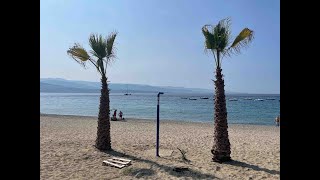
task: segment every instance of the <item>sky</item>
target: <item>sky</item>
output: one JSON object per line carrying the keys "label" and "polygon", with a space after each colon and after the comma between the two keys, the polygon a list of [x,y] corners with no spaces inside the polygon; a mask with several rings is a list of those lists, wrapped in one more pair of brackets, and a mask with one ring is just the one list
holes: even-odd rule
{"label": "sky", "polygon": [[40,0],[40,78],[62,78],[71,80],[100,81],[100,75],[92,65],[85,69],[67,55],[67,50],[75,43],[79,43],[89,51],[88,39],[91,33],[97,33],[106,36],[115,29],[118,33],[115,44],[117,57],[108,67],[107,72],[108,80],[112,83],[145,84],[159,86],[214,89],[213,83],[215,68],[214,57],[210,54],[206,54],[204,50],[204,38],[201,31],[202,26],[206,24],[216,25],[220,20],[227,17],[231,17],[231,33],[233,38],[237,36],[244,27],[254,30],[255,38],[248,48],[243,49],[241,54],[222,58],[222,71],[225,81],[225,90],[235,92],[280,94],[280,0],[199,0],[93,0]]}

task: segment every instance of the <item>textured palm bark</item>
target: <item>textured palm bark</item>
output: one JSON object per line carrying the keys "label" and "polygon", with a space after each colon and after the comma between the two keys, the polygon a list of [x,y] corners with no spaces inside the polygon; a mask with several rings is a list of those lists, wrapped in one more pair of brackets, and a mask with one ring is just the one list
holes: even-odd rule
{"label": "textured palm bark", "polygon": [[102,86],[101,91],[100,102],[98,120],[97,134],[96,143],[96,147],[100,150],[111,150],[111,145],[110,128],[110,124],[109,99],[109,91],[107,82],[107,78],[103,75],[101,79]]}
{"label": "textured palm bark", "polygon": [[217,162],[222,162],[229,161],[231,160],[230,153],[231,155],[230,146],[227,127],[228,129],[227,118],[227,114],[226,103],[224,85],[224,81],[222,77],[221,68],[217,68],[216,71],[216,81],[214,81],[215,85],[215,101],[214,110],[215,108],[214,118],[215,122],[214,123],[214,143],[211,152],[213,155],[212,161]]}

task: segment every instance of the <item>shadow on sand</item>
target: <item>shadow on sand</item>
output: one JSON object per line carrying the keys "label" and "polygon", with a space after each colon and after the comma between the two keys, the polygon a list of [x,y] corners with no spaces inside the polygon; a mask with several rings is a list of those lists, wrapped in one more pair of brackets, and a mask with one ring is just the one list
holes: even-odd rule
{"label": "shadow on sand", "polygon": [[[113,150],[109,151],[104,151],[104,153],[114,156],[128,158],[132,160],[134,160],[150,164],[152,168],[153,167],[157,167],[163,170],[169,174],[173,176],[180,177],[189,177],[199,179],[220,179],[210,174],[201,173],[201,172],[194,170],[193,170],[189,168],[188,170],[179,172],[174,171],[174,169],[177,167],[172,166],[162,165],[156,162],[150,160],[144,159],[130,155],[124,154],[124,153]],[[141,172],[147,176],[153,175],[155,172],[152,170],[150,169],[149,168],[147,173]],[[136,174],[134,173],[127,173],[134,176]],[[148,169],[140,169],[139,171],[143,170],[144,171]],[[137,170],[136,173],[138,173]]]}
{"label": "shadow on sand", "polygon": [[260,168],[259,166],[247,164],[247,163],[234,160],[227,162],[224,163],[226,164],[242,167],[244,167],[252,169],[256,171],[263,171],[267,173],[275,175],[279,175],[280,173],[279,171],[266,169],[267,168]]}

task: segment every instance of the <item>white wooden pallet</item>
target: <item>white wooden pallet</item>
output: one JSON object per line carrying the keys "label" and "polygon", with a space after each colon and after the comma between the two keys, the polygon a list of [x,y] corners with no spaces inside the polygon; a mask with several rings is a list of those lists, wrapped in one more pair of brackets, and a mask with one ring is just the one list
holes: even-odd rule
{"label": "white wooden pallet", "polygon": [[131,164],[131,160],[121,158],[113,157],[112,158],[107,160],[103,161],[103,165],[106,165],[116,167],[121,169],[122,168],[126,166],[129,166]]}

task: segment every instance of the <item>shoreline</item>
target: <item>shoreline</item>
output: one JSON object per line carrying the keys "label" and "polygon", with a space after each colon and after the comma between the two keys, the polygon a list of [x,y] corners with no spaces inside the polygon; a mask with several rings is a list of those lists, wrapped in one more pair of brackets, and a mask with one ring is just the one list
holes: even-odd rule
{"label": "shoreline", "polygon": [[[85,119],[83,118],[88,118],[97,120],[98,117],[96,116],[91,116],[73,115],[68,115],[56,114],[52,114],[40,113],[40,118],[41,116],[48,117],[63,117],[76,118]],[[212,122],[204,121],[198,121],[180,120],[176,120],[160,119],[160,122],[165,123],[165,122],[174,123],[179,123],[198,124],[212,124],[212,125],[214,124],[213,120]],[[268,127],[272,127],[276,125],[259,124],[235,123],[229,123],[228,121],[228,126],[260,126],[264,127],[264,126]],[[125,116],[125,121],[130,120],[128,121],[132,120],[136,122],[147,122],[145,123],[151,122],[156,120],[156,119],[138,118],[130,117],[126,118]],[[116,120],[115,122],[117,122]]]}

